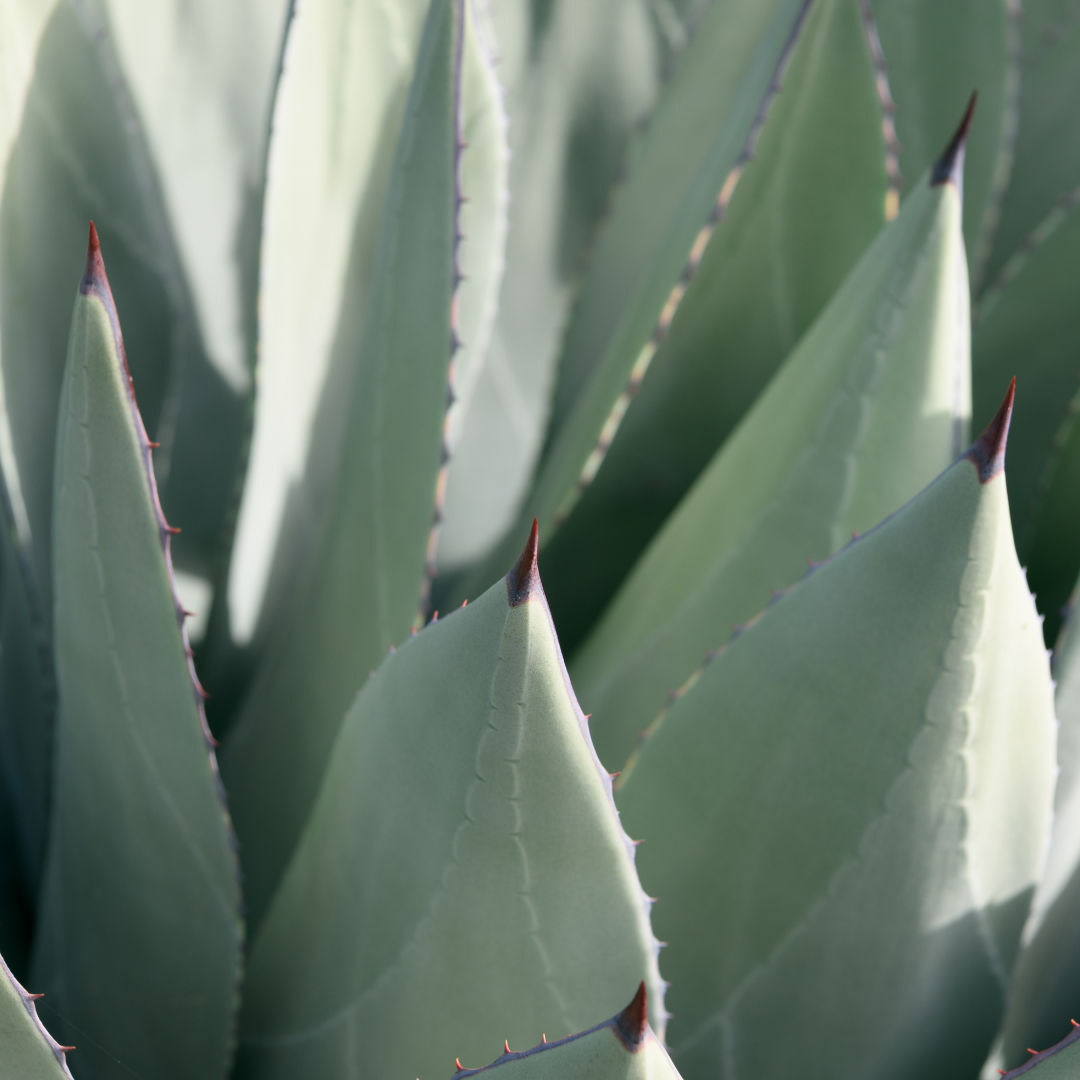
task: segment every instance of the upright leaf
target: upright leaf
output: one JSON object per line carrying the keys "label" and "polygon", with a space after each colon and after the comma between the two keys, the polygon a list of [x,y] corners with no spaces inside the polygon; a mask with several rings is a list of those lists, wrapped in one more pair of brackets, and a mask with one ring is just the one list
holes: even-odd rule
{"label": "upright leaf", "polygon": [[678,1074],[662,1045],[648,1025],[646,988],[643,982],[631,1003],[618,1015],[590,1030],[550,1043],[545,1040],[527,1051],[513,1052],[506,1041],[504,1053],[489,1066],[477,1069],[458,1068],[454,1080],[497,1071],[501,1080],[543,1080],[548,1077],[563,1080],[657,1080],[661,1078],[677,1078]]}
{"label": "upright leaf", "polygon": [[233,843],[183,627],[183,612],[171,586],[170,531],[160,511],[150,461],[151,451],[135,401],[117,317],[92,226],[90,248],[75,308],[58,427],[54,531],[55,652],[59,697],[55,782],[49,848],[32,968],[34,982],[45,989],[65,1037],[78,1033],[82,1046],[81,1076],[153,1079],[225,1076],[231,1056],[242,946],[239,886]]}
{"label": "upright leaf", "polygon": [[906,200],[898,218],[884,229],[638,563],[571,666],[585,707],[594,714],[594,736],[601,759],[619,769],[672,692],[690,677],[706,653],[722,645],[732,630],[766,606],[773,591],[789,586],[806,570],[806,563],[832,555],[856,532],[866,531],[913,496],[954,460],[966,445],[970,400],[968,281],[961,228],[962,128],[934,172]]}
{"label": "upright leaf", "polygon": [[647,907],[633,867],[633,847],[618,824],[607,774],[599,767],[567,677],[536,568],[536,529],[516,566],[478,601],[425,629],[384,661],[365,686],[348,714],[304,836],[253,946],[246,985],[238,1076],[274,1080],[318,1076],[324,1080],[357,1076],[437,1076],[456,1055],[481,1060],[505,1039],[526,1046],[544,1031],[580,1030],[613,1013],[644,978],[652,1001],[662,1002]]}
{"label": "upright leaf", "polygon": [[443,452],[442,427],[446,409],[452,332],[459,88],[462,7],[456,0],[438,0],[430,10],[384,208],[369,306],[350,385],[340,389],[347,409],[340,462],[318,542],[295,585],[289,607],[279,613],[260,669],[222,752],[222,767],[242,847],[248,914],[257,926],[304,826],[343,716],[367,673],[408,633],[420,604]]}
{"label": "upright leaf", "polygon": [[[653,105],[658,87],[657,49],[650,26],[656,8],[646,0],[556,0],[540,7],[524,0],[490,4],[497,44],[498,74],[510,123],[509,214],[504,270],[491,337],[469,401],[460,408],[461,435],[454,445],[448,472],[444,522],[438,548],[440,572],[456,569],[485,553],[513,523],[540,450],[555,380],[558,349],[574,293],[574,281],[593,244],[595,231],[609,207],[612,187],[619,178],[631,133]],[[465,222],[466,258],[471,230]]]}
{"label": "upright leaf", "polygon": [[[782,85],[725,214],[593,481],[543,552],[548,593],[565,644],[571,655],[639,556],[884,224],[888,178],[876,75],[858,4],[852,0],[822,0],[811,7]],[[925,479],[941,470],[943,459]]]}
{"label": "upright leaf", "polygon": [[975,90],[979,100],[966,153],[963,230],[975,285],[982,276],[1013,160],[1020,94],[1020,0],[955,0],[944,5],[933,0],[867,0],[868,13],[875,23],[888,72],[889,85],[895,104],[895,127],[900,146],[899,165],[906,192],[913,189],[948,137],[956,117]]}
{"label": "upright leaf", "polygon": [[74,1048],[60,1046],[47,1031],[37,1014],[35,998],[41,996],[28,994],[13,976],[4,959],[0,956],[0,1072],[7,1076],[21,1080],[73,1080],[66,1064],[66,1052]]}
{"label": "upright leaf", "polygon": [[618,794],[622,819],[644,841],[638,853],[643,884],[662,898],[655,910],[674,1015],[668,1034],[674,1060],[686,1076],[835,1076],[838,1060],[849,1075],[951,1077],[977,1072],[1003,1008],[1005,990],[1049,835],[1055,762],[1052,688],[1037,615],[1013,549],[1002,464],[1011,392],[996,419],[968,454],[895,515],[807,576],[741,633],[676,701],[645,744]]}

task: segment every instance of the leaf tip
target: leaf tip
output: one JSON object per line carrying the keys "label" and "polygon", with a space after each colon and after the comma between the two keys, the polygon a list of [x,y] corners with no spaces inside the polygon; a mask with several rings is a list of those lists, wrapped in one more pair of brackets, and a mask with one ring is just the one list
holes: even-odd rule
{"label": "leaf tip", "polygon": [[523,551],[517,562],[506,578],[510,606],[515,607],[543,594],[537,564],[538,542],[538,521],[534,518],[530,534]]}
{"label": "leaf tip", "polygon": [[1015,377],[1013,377],[1003,401],[994,417],[965,456],[975,465],[979,473],[980,483],[986,483],[1004,471],[1005,454],[1015,395]]}
{"label": "leaf tip", "polygon": [[977,99],[977,91],[974,91],[959,125],[947,146],[932,168],[930,179],[930,187],[939,186],[951,181],[959,188],[962,181],[965,149]]}
{"label": "leaf tip", "polygon": [[647,996],[646,986],[643,980],[630,1004],[614,1019],[616,1028],[629,1050],[634,1051],[639,1048],[645,1037],[648,1019]]}
{"label": "leaf tip", "polygon": [[109,286],[101,253],[99,240],[95,225],[92,220],[89,225],[88,247],[84,271],[80,285],[80,292],[83,296],[91,292],[109,292]]}

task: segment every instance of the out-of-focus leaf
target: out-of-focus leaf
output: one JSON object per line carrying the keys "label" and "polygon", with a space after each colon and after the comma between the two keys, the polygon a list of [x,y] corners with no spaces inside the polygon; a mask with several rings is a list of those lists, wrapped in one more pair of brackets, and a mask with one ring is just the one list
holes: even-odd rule
{"label": "out-of-focus leaf", "polygon": [[[545,579],[563,640],[571,654],[644,549],[885,222],[886,152],[874,67],[858,5],[850,0],[819,0],[812,7],[777,98],[725,216],[714,235],[666,337],[661,344],[597,474],[566,521],[544,548]],[[948,462],[937,463],[930,477]]]}
{"label": "out-of-focus leaf", "polygon": [[664,1014],[646,900],[635,875],[632,846],[618,823],[608,778],[593,753],[586,724],[572,693],[536,568],[536,532],[515,568],[476,602],[429,626],[382,662],[349,711],[304,836],[252,948],[242,1011],[238,1076],[274,1080],[368,1076],[437,1076],[457,1054],[466,1060],[485,1059],[505,1039],[527,1046],[543,1031],[580,1030],[617,1009],[644,978],[662,1031]]}
{"label": "out-of-focus leaf", "polygon": [[970,368],[967,271],[960,224],[961,194],[954,182],[931,184],[925,177],[893,222],[885,228],[644,555],[571,665],[584,707],[593,713],[594,739],[603,762],[619,769],[672,692],[699,667],[703,654],[725,643],[734,624],[742,624],[767,605],[772,591],[788,587],[805,572],[807,560],[822,560],[909,500],[963,451],[970,412]]}
{"label": "out-of-focus leaf", "polygon": [[0,1072],[6,1077],[21,1080],[73,1080],[67,1067],[65,1050],[50,1035],[38,1017],[34,997],[26,992],[16,979],[2,957],[0,957]]}
{"label": "out-of-focus leaf", "polygon": [[678,1078],[677,1071],[647,1022],[646,990],[643,982],[635,998],[620,1014],[590,1030],[550,1043],[544,1041],[527,1051],[513,1052],[507,1048],[491,1065],[477,1069],[459,1068],[452,1080],[498,1071],[501,1080],[624,1080],[657,1080]]}
{"label": "out-of-focus leaf", "polygon": [[393,157],[416,61],[427,0],[380,1],[313,0],[298,7],[290,22],[272,121],[259,271],[259,370],[257,403],[250,456],[227,585],[228,627],[241,643],[277,620],[317,536],[317,522],[333,497],[337,463],[342,453],[348,394],[376,278],[377,246]]}
{"label": "out-of-focus leaf", "polygon": [[807,576],[733,640],[672,706],[645,744],[618,794],[622,820],[644,841],[637,855],[644,886],[662,898],[654,912],[674,1012],[667,1039],[679,1069],[688,1077],[786,1076],[833,1077],[840,1061],[846,1074],[869,1078],[971,1076],[978,1070],[1004,1007],[1004,994],[1051,829],[1055,728],[1050,672],[1036,611],[1015,556],[1002,468],[1011,395],[973,450],[899,512]]}
{"label": "out-of-focus leaf", "polygon": [[[963,229],[974,282],[978,283],[988,255],[1001,200],[1010,176],[1020,94],[1019,47],[1020,0],[954,0],[945,4],[932,0],[868,0],[887,66],[888,83],[895,106],[895,127],[900,146],[899,163],[905,190],[911,190],[940,151],[973,91],[978,92],[978,102],[968,142],[965,168]],[[1000,384],[993,392],[1000,396]]]}
{"label": "out-of-focus leaf", "polygon": [[252,927],[257,926],[304,826],[344,714],[367,674],[408,633],[420,604],[442,458],[442,428],[448,392],[454,262],[459,68],[460,2],[440,0],[430,10],[388,189],[364,333],[348,385],[340,390],[347,408],[340,461],[320,537],[295,585],[289,606],[279,614],[261,666],[223,751],[222,767],[242,848],[247,909]]}
{"label": "out-of-focus leaf", "polygon": [[[997,283],[984,294],[976,310],[972,341],[973,385],[973,423],[984,423],[992,413],[993,387],[1016,375],[1019,394],[1010,443],[1009,493],[1020,560],[1033,568],[1032,586],[1042,611],[1057,625],[1058,609],[1080,568],[1080,534],[1070,522],[1075,495],[1067,489],[1068,464],[1063,462],[1064,472],[1056,479],[1056,460],[1072,418],[1070,404],[1080,386],[1080,305],[1076,304],[1075,269],[1080,250],[1080,188],[1072,205],[1055,209],[1032,238],[1032,250],[1021,252],[1004,268]],[[1072,545],[1077,553],[1065,552],[1063,565],[1053,550],[1063,545]],[[1039,565],[1034,562],[1036,537],[1039,542]]]}
{"label": "out-of-focus leaf", "polygon": [[1013,165],[985,281],[989,285],[1058,202],[1080,183],[1080,113],[1075,106],[1080,94],[1080,21],[1074,7],[1054,0],[1023,0],[1023,52],[1019,122]]}
{"label": "out-of-focus leaf", "polygon": [[[453,448],[448,475],[444,522],[438,548],[440,569],[452,569],[484,553],[513,522],[539,452],[553,388],[557,355],[572,296],[572,282],[610,200],[632,129],[652,105],[657,87],[657,65],[647,0],[605,0],[589,3],[560,0],[541,6],[520,0],[491,5],[498,50],[498,77],[504,89],[511,148],[509,222],[506,259],[496,318],[470,400],[461,407],[461,434]],[[465,223],[466,259],[471,231]]]}
{"label": "out-of-focus leaf", "polygon": [[58,427],[54,530],[55,651],[59,698],[52,820],[32,968],[34,983],[45,990],[66,1041],[79,1034],[82,1048],[81,1076],[152,1080],[225,1077],[231,1056],[242,948],[239,884],[232,839],[182,625],[183,615],[172,589],[167,527],[158,505],[146,435],[135,403],[116,314],[94,232],[75,308]]}
{"label": "out-of-focus leaf", "polygon": [[1080,957],[1080,930],[1076,916],[1080,899],[1080,625],[1069,623],[1055,658],[1055,705],[1058,722],[1057,759],[1059,769],[1054,796],[1054,821],[1047,863],[1038,886],[1023,941],[1023,949],[1012,975],[1008,1006],[998,1039],[982,1074],[988,1080],[996,1080],[1000,1068],[1019,1068],[1029,1057],[1028,1048],[1048,1047],[1067,1029],[1071,1018],[1080,1015],[1080,992],[1075,975]]}

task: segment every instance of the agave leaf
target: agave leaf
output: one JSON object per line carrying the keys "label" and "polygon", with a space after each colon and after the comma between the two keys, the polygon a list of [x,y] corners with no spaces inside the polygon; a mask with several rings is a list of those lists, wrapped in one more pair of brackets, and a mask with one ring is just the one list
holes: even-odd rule
{"label": "agave leaf", "polygon": [[66,1052],[74,1048],[60,1046],[47,1031],[38,1016],[35,1003],[35,995],[28,994],[15,978],[2,957],[0,957],[0,1072],[7,1076],[21,1080],[73,1080],[66,1064]]}
{"label": "agave leaf", "polygon": [[1048,839],[1055,763],[1052,687],[1039,621],[1014,553],[1002,470],[1011,392],[993,424],[968,453],[904,508],[806,577],[741,633],[675,702],[642,749],[619,793],[621,817],[644,841],[638,855],[643,884],[663,898],[655,910],[656,928],[669,944],[664,956],[674,1014],[667,1041],[684,1076],[833,1076],[839,1059],[851,1075],[952,1077],[976,1072],[1001,1014],[1005,988]]}
{"label": "agave leaf", "polygon": [[[939,160],[935,183],[927,177],[905,202],[898,218],[882,231],[746,417],[654,540],[571,665],[584,707],[594,713],[594,737],[602,761],[619,769],[672,691],[692,675],[705,653],[722,645],[732,630],[766,606],[773,591],[790,586],[805,571],[807,559],[818,561],[836,552],[855,532],[864,532],[916,494],[963,451],[970,411],[968,283],[962,235],[960,178]],[[958,165],[963,148],[953,141],[953,169]]]}
{"label": "agave leaf", "polygon": [[466,593],[489,580],[495,566],[504,565],[523,541],[533,514],[538,517],[544,544],[575,501],[583,474],[592,472],[598,443],[605,447],[629,382],[639,382],[682,292],[687,265],[696,263],[739,174],[763,107],[771,97],[806,14],[809,0],[740,1],[712,6],[682,56],[641,141],[632,148],[627,181],[600,236],[567,332],[544,455],[524,505],[527,513],[481,565],[458,585]]}
{"label": "agave leaf", "polygon": [[[543,552],[549,597],[570,655],[638,557],[853,266],[885,221],[886,151],[874,67],[858,5],[846,0],[822,0],[811,7],[788,71],[724,219],[707,248],[704,257],[595,478]],[[942,459],[926,479],[948,463]]]}
{"label": "agave leaf", "polygon": [[232,839],[182,623],[183,613],[172,589],[168,528],[160,510],[150,462],[150,448],[134,399],[117,318],[94,231],[74,313],[58,426],[54,532],[55,650],[59,697],[54,793],[48,853],[32,965],[34,983],[45,988],[64,1035],[81,1033],[84,1075],[96,1077],[224,1077],[229,1064],[242,948],[239,884]]}
{"label": "agave leaf", "polygon": [[334,495],[335,470],[342,454],[348,390],[373,297],[381,224],[394,155],[417,55],[428,0],[407,0],[389,5],[378,0],[314,0],[299,7],[290,22],[272,123],[259,270],[259,390],[251,448],[227,585],[228,629],[243,644],[276,620],[317,535],[313,527]]}
{"label": "agave leaf", "polygon": [[[167,471],[173,420],[166,405],[169,387],[195,377],[206,364],[199,325],[156,177],[155,165],[118,58],[107,12],[98,1],[51,3],[44,25],[25,39],[17,28],[22,16],[32,11],[39,23],[42,6],[15,0],[0,15],[0,38],[26,54],[4,66],[5,77],[32,63],[32,79],[9,102],[0,198],[0,370],[4,387],[0,416],[0,454],[20,543],[30,554],[35,583],[47,615],[51,615],[50,527],[56,415],[67,341],[74,267],[80,265],[87,219],[95,219],[110,250],[118,304],[126,329],[148,431],[164,442],[156,467]],[[244,406],[226,385],[202,379],[200,406],[217,413],[219,425],[239,431]],[[225,514],[232,482],[228,467],[219,470],[226,478],[201,490],[201,517]],[[194,551],[205,530],[194,529],[177,546]]]}
{"label": "agave leaf", "polygon": [[241,713],[224,746],[222,768],[243,850],[246,901],[252,926],[256,926],[299,837],[344,714],[367,673],[408,633],[420,604],[442,458],[442,424],[446,409],[452,331],[458,118],[460,3],[442,0],[431,7],[388,190],[367,316],[348,399],[340,466],[320,537],[286,612],[280,617]]}
{"label": "agave leaf", "polygon": [[[1031,238],[1030,247],[1008,263],[995,285],[985,293],[976,310],[972,339],[973,385],[973,419],[978,424],[992,414],[990,386],[1015,375],[1023,395],[1015,417],[1010,449],[1009,489],[1020,559],[1033,567],[1032,585],[1044,611],[1057,623],[1057,609],[1064,600],[1080,565],[1070,551],[1055,565],[1054,547],[1070,546],[1080,551],[1080,536],[1069,522],[1069,504],[1075,499],[1063,472],[1060,482],[1054,480],[1059,452],[1073,421],[1070,403],[1077,391],[1077,353],[1080,348],[1080,317],[1072,281],[1080,249],[1080,188],[1072,205],[1055,209]],[[1034,560],[1036,536],[1041,534],[1038,570]],[[1047,488],[1058,485],[1051,499]],[[1047,530],[1060,530],[1059,535],[1047,534]]]}
{"label": "agave leaf", "polygon": [[458,1068],[453,1080],[498,1071],[502,1080],[556,1078],[560,1080],[604,1080],[677,1078],[678,1074],[662,1045],[648,1025],[646,988],[644,981],[631,1003],[615,1017],[587,1031],[550,1043],[545,1040],[527,1051],[513,1052],[506,1041],[504,1053],[490,1065],[479,1069]]}
{"label": "agave leaf", "polygon": [[1074,106],[1080,91],[1080,23],[1071,7],[1048,0],[1028,0],[1023,5],[1023,51],[1019,124],[1009,185],[1001,207],[1001,217],[986,280],[990,283],[1061,199],[1080,184],[1080,116]]}
{"label": "agave leaf", "polygon": [[1055,704],[1059,724],[1057,744],[1058,771],[1054,800],[1054,821],[1047,863],[1037,890],[1023,941],[1024,946],[1012,975],[1008,1006],[998,1039],[982,1074],[995,1080],[1000,1068],[1017,1068],[1028,1059],[1028,1048],[1046,1046],[1054,1042],[1074,1015],[1080,1016],[1080,1000],[1075,975],[1080,953],[1080,928],[1075,917],[1080,896],[1080,628],[1074,620],[1067,626],[1055,658],[1056,689]]}
{"label": "agave leaf", "polygon": [[[964,198],[963,230],[974,283],[980,281],[1012,166],[1020,92],[1020,5],[1018,0],[958,0],[944,5],[933,0],[868,0],[867,13],[874,23],[887,68],[888,83],[895,106],[895,129],[899,142],[899,166],[905,194],[916,186],[919,177],[934,159],[973,90],[978,92],[978,106],[968,140]],[[995,383],[994,393],[1000,394],[1000,383]]]}
{"label": "agave leaf", "polygon": [[239,1077],[436,1076],[455,1055],[481,1060],[505,1039],[528,1046],[538,1032],[583,1029],[616,1009],[643,978],[654,1002],[662,1002],[646,902],[633,869],[633,847],[619,826],[608,777],[599,766],[567,677],[536,567],[536,529],[515,568],[475,603],[433,623],[387,658],[366,684],[346,718],[309,824],[251,952],[241,1022]]}
{"label": "agave leaf", "polygon": [[[1039,1080],[1070,1080],[1077,1075],[1080,1068],[1080,1026],[1074,1020],[1069,1034],[1058,1043],[1041,1052],[1029,1051],[1029,1059],[1025,1064],[1003,1075],[1009,1080],[1034,1072]],[[995,1080],[1001,1070],[996,1070],[994,1074]]]}
{"label": "agave leaf", "polygon": [[632,130],[654,103],[658,80],[649,4],[643,0],[605,0],[584,4],[571,0],[557,0],[541,7],[517,0],[491,5],[512,153],[509,172],[509,215],[505,269],[489,344],[469,402],[459,405],[461,433],[454,446],[448,473],[445,512],[438,552],[440,571],[454,569],[485,553],[513,522],[540,449],[554,382],[556,360],[573,293],[572,282],[610,198]]}

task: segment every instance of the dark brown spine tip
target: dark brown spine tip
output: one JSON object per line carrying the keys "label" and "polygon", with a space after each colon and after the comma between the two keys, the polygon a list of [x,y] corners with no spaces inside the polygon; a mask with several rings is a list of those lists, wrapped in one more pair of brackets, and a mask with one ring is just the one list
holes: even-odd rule
{"label": "dark brown spine tip", "polygon": [[1004,471],[1006,447],[1015,393],[1015,376],[998,411],[979,438],[965,456],[974,463],[979,473],[980,482],[984,484]]}
{"label": "dark brown spine tip", "polygon": [[84,272],[80,285],[80,293],[84,295],[92,291],[109,291],[108,283],[103,260],[101,255],[98,235],[94,224],[91,220],[89,228],[88,248]]}
{"label": "dark brown spine tip", "polygon": [[977,91],[972,94],[962,120],[945,150],[935,163],[931,172],[930,187],[939,186],[951,181],[958,188],[962,187],[963,170],[966,144],[977,99]]}
{"label": "dark brown spine tip", "polygon": [[632,1001],[615,1019],[615,1025],[627,1047],[632,1053],[640,1048],[645,1039],[648,1019],[646,984],[642,981]]}
{"label": "dark brown spine tip", "polygon": [[537,564],[538,540],[538,523],[535,517],[529,537],[521,556],[506,578],[510,607],[517,606],[543,594]]}

